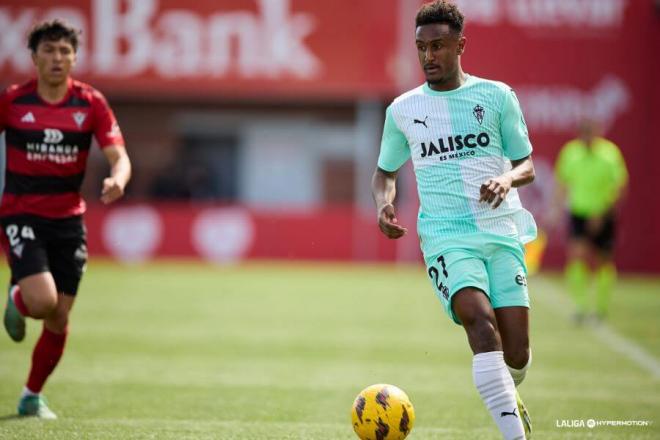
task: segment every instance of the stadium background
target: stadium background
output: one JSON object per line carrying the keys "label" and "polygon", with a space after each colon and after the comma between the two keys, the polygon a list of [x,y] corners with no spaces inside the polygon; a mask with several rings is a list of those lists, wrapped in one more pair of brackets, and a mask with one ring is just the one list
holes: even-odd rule
{"label": "stadium background", "polygon": [[[395,244],[378,235],[368,182],[376,162],[384,110],[393,96],[422,82],[412,41],[414,16],[419,0],[375,0],[321,2],[309,0],[239,0],[186,2],[179,0],[5,1],[0,2],[0,86],[24,80],[33,73],[27,50],[21,50],[26,32],[37,19],[62,17],[83,30],[76,77],[92,83],[107,95],[122,127],[134,165],[134,177],[125,200],[108,210],[97,203],[101,179],[107,171],[102,155],[92,155],[84,190],[89,206],[90,254],[110,256],[137,262],[155,257],[198,257],[223,263],[248,258],[383,261],[419,261],[419,248],[414,233]],[[553,188],[552,165],[560,146],[574,135],[579,115],[590,115],[602,123],[608,136],[621,146],[631,174],[630,188],[622,207],[617,259],[621,270],[660,272],[660,218],[655,175],[660,158],[656,121],[660,119],[660,99],[658,47],[660,28],[656,4],[650,0],[459,0],[467,18],[468,47],[463,62],[466,72],[507,82],[518,92],[530,130],[538,175],[537,183],[521,193],[542,226]],[[415,225],[416,201],[412,172],[408,167],[400,189],[400,217],[408,226]],[[552,231],[545,267],[556,267],[562,262],[564,230]]]}
{"label": "stadium background", "polygon": [[[377,382],[397,384],[411,396],[417,417],[410,439],[501,439],[474,388],[465,334],[444,315],[426,277],[414,234],[394,243],[380,237],[368,186],[378,151],[384,108],[393,97],[421,82],[413,41],[413,19],[419,0],[180,0],[0,1],[0,86],[24,80],[33,74],[24,36],[33,22],[50,17],[63,17],[84,30],[77,75],[106,93],[122,125],[135,169],[126,200],[108,209],[98,203],[99,184],[108,171],[101,153],[91,156],[84,192],[90,206],[87,219],[92,257],[76,303],[66,355],[46,387],[46,395],[60,419],[52,424],[16,418],[16,399],[30,364],[29,350],[39,337],[39,321],[29,320],[26,340],[20,345],[0,336],[0,439],[98,439],[355,440],[349,420],[350,405],[360,389]],[[535,362],[521,392],[534,417],[534,439],[654,440],[660,437],[660,327],[657,319],[660,308],[660,209],[656,189],[658,97],[660,17],[653,0],[462,0],[467,22],[468,49],[463,61],[468,72],[509,82],[520,96],[536,151],[537,182],[521,193],[542,226],[553,187],[551,167],[561,145],[572,136],[580,114],[595,116],[622,148],[631,172],[631,187],[623,206],[617,252],[620,267],[630,272],[620,277],[606,324],[571,325],[572,303],[562,288],[561,273],[549,269],[533,277],[531,335]],[[417,210],[412,171],[406,168],[400,190],[400,217],[412,230]],[[562,262],[564,230],[552,231],[544,266],[557,269]],[[582,427],[574,423],[639,420],[645,425]],[[9,280],[7,264],[2,264],[0,280]],[[120,265],[113,259],[145,263]],[[368,264],[375,261],[413,264]]]}

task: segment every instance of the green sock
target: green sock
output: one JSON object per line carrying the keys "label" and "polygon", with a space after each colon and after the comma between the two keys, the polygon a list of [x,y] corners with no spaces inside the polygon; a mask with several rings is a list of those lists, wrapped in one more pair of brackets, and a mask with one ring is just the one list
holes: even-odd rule
{"label": "green sock", "polygon": [[588,268],[585,262],[581,260],[573,260],[568,263],[565,270],[565,277],[568,287],[577,307],[577,312],[581,314],[586,314],[588,307],[588,295],[587,295],[589,272]]}
{"label": "green sock", "polygon": [[601,317],[607,315],[610,301],[613,289],[616,282],[617,274],[615,266],[611,263],[608,263],[601,266],[596,273],[596,311]]}

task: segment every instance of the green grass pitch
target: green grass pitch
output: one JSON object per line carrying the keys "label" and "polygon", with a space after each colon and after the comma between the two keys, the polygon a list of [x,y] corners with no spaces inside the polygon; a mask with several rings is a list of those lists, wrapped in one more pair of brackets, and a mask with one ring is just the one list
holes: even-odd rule
{"label": "green grass pitch", "polygon": [[[471,356],[462,330],[446,317],[421,266],[326,265],[306,263],[255,263],[226,267],[174,262],[128,267],[92,261],[72,316],[71,333],[65,356],[44,391],[59,419],[52,422],[13,418],[17,398],[28,369],[31,350],[40,329],[35,321],[30,322],[27,340],[17,345],[0,333],[0,439],[284,439],[329,440],[354,439],[349,412],[354,397],[362,388],[374,383],[392,383],[407,391],[415,407],[417,419],[409,440],[500,438],[478,396],[471,379]],[[568,319],[569,304],[557,277],[541,276],[531,279],[533,367],[520,390],[534,421],[535,439],[660,439],[660,382],[647,371],[618,353],[589,328],[575,328]],[[660,279],[624,278],[613,304],[612,328],[660,359],[658,315],[660,308]],[[650,427],[560,428],[557,422],[588,419],[605,420],[651,420]]]}

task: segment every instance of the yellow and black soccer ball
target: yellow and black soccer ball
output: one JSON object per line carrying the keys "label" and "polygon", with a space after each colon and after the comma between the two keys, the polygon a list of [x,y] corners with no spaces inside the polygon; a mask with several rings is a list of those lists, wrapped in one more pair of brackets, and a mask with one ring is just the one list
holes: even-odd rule
{"label": "yellow and black soccer ball", "polygon": [[386,384],[376,384],[368,387],[359,393],[354,402],[352,409],[352,422],[354,430],[361,440],[403,440],[411,432],[415,419],[414,408],[409,398],[402,390],[395,386]]}

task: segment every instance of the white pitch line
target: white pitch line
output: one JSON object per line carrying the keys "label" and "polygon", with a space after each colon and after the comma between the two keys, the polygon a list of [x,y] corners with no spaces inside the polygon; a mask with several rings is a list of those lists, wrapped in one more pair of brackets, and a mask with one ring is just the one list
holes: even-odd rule
{"label": "white pitch line", "polygon": [[660,362],[649,353],[633,341],[624,337],[603,323],[592,328],[592,331],[599,339],[613,350],[627,357],[644,369],[648,370],[656,380],[660,379]]}
{"label": "white pitch line", "polygon": [[[598,339],[612,350],[626,357],[641,368],[649,372],[654,380],[660,380],[660,362],[656,358],[634,341],[623,336],[617,332],[604,322],[601,322],[596,325],[590,326],[586,326]],[[563,294],[558,302],[556,297],[551,301],[546,300],[546,295],[534,295],[534,299],[542,298],[544,305],[553,309],[559,314],[564,315],[568,320],[569,316],[564,310],[569,310],[572,305]]]}

